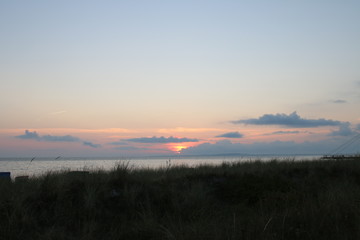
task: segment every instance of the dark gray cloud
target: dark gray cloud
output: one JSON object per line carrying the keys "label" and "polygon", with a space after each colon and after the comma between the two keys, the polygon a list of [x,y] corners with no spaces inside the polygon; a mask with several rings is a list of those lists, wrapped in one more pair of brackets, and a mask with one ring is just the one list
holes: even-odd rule
{"label": "dark gray cloud", "polygon": [[332,100],[332,103],[341,104],[347,103],[347,101],[346,100],[338,99],[336,100]]}
{"label": "dark gray cloud", "polygon": [[39,138],[43,141],[56,142],[76,142],[80,141],[80,139],[76,137],[71,136],[71,135],[60,136],[44,135],[46,136],[42,136]]}
{"label": "dark gray cloud", "polygon": [[298,131],[294,130],[296,131],[276,131],[269,133],[263,134],[264,136],[275,135],[280,135],[295,134],[305,133],[308,134],[313,134],[313,132],[305,131]]}
{"label": "dark gray cloud", "polygon": [[59,136],[47,135],[41,136],[35,131],[32,132],[28,130],[25,130],[25,134],[23,135],[15,136],[16,138],[25,139],[31,139],[39,141],[56,142],[76,142],[80,141],[80,139],[76,137],[70,136],[72,135]]}
{"label": "dark gray cloud", "polygon": [[298,134],[302,132],[299,131],[277,131],[273,132],[269,134],[266,135],[276,135],[291,134]]}
{"label": "dark gray cloud", "polygon": [[98,144],[94,144],[88,141],[84,141],[79,138],[69,135],[60,136],[46,135],[42,136],[40,135],[35,131],[32,132],[28,130],[25,130],[25,134],[17,136],[14,136],[17,138],[29,140],[34,140],[48,142],[83,142],[83,145],[95,148],[102,146]]}
{"label": "dark gray cloud", "polygon": [[242,138],[244,135],[238,132],[228,132],[230,133],[226,133],[216,136],[218,138]]}
{"label": "dark gray cloud", "polygon": [[[199,155],[244,154],[257,155],[261,154],[288,155],[298,155],[311,154],[318,155],[327,154],[331,152],[342,144],[343,144],[342,138],[336,138],[327,140],[310,142],[308,141],[300,143],[292,141],[284,141],[262,142],[256,142],[251,144],[233,143],[229,140],[225,140],[214,143],[206,143],[200,144],[196,146],[190,147],[181,151],[181,155]],[[358,151],[358,147],[352,146],[345,151],[348,153],[355,153]]]}
{"label": "dark gray cloud", "polygon": [[40,136],[38,135],[36,131],[32,132],[28,131],[30,130],[25,130],[25,134],[23,135],[15,136],[16,138],[25,139],[31,139],[40,140]]}
{"label": "dark gray cloud", "polygon": [[95,144],[91,142],[87,141],[83,141],[83,145],[88,146],[94,148],[99,148],[102,146],[99,144]]}
{"label": "dark gray cloud", "polygon": [[306,119],[302,118],[295,112],[288,115],[284,114],[266,114],[258,118],[248,119],[243,120],[231,121],[231,123],[237,124],[241,124],[264,125],[277,125],[291,127],[302,128],[306,128],[326,126],[340,126],[343,122],[333,120],[323,119],[324,118],[318,119]]}
{"label": "dark gray cloud", "polygon": [[197,142],[200,140],[196,139],[184,138],[180,138],[172,137],[172,136],[167,138],[162,136],[161,137],[157,137],[153,136],[155,137],[148,137],[136,138],[126,139],[126,141],[140,143],[172,143],[191,142]]}
{"label": "dark gray cloud", "polygon": [[357,133],[357,132],[352,130],[350,126],[350,123],[343,123],[343,124],[339,126],[339,129],[330,133],[329,136],[344,136],[344,137],[353,135]]}

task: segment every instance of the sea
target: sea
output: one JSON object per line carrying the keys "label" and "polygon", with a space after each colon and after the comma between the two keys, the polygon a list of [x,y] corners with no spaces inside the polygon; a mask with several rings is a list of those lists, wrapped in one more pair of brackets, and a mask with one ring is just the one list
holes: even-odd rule
{"label": "sea", "polygon": [[131,169],[150,169],[163,168],[175,166],[182,166],[195,167],[201,165],[218,165],[225,163],[260,161],[270,161],[275,159],[281,161],[286,161],[309,160],[319,159],[321,156],[312,155],[282,156],[277,156],[271,155],[273,156],[181,156],[159,157],[126,158],[71,158],[67,157],[45,158],[0,158],[0,172],[10,172],[11,176],[13,179],[19,176],[27,176],[31,177],[44,175],[50,172],[73,171],[95,171],[102,170],[109,171],[120,165],[125,164]]}

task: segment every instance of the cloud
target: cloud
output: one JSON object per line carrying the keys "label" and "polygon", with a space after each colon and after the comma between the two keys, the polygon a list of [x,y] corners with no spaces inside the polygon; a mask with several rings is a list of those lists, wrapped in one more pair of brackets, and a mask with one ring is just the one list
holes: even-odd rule
{"label": "cloud", "polygon": [[43,141],[54,142],[76,142],[80,141],[80,139],[76,137],[70,136],[72,135],[58,136],[46,135],[39,138]]}
{"label": "cloud", "polygon": [[343,124],[339,126],[339,129],[330,133],[329,136],[350,136],[355,134],[358,132],[353,131],[350,126],[350,123],[343,123]]}
{"label": "cloud", "polygon": [[280,125],[289,127],[306,128],[314,127],[329,126],[338,126],[342,124],[343,122],[332,120],[322,119],[306,119],[302,118],[295,112],[292,113],[288,115],[284,114],[266,114],[258,118],[248,119],[243,120],[231,121],[231,123],[236,124],[243,124],[264,125]]}
{"label": "cloud", "polygon": [[242,138],[244,135],[238,132],[228,132],[230,133],[226,133],[216,136],[218,138]]}
{"label": "cloud", "polygon": [[84,141],[79,138],[69,135],[59,136],[47,135],[41,136],[35,131],[32,132],[28,130],[25,130],[25,134],[24,135],[14,136],[17,138],[28,140],[34,140],[48,142],[83,142],[83,145],[95,148],[102,146],[98,144],[94,144],[88,141]]}
{"label": "cloud", "polygon": [[[249,144],[237,143],[233,143],[228,140],[219,141],[215,143],[206,143],[200,144],[196,146],[190,147],[181,151],[181,155],[220,155],[235,154],[264,155],[268,154],[275,155],[303,155],[307,154],[320,155],[327,154],[331,152],[335,149],[339,147],[343,142],[339,140],[335,139],[330,139],[328,140],[317,141],[311,142],[307,141],[305,142],[299,143],[292,141],[284,141],[262,142],[257,142]],[[355,153],[359,150],[356,146],[345,150],[350,153]]]}
{"label": "cloud", "polygon": [[298,134],[302,132],[299,131],[277,131],[273,132],[269,134],[266,135],[275,135],[290,134]]}
{"label": "cloud", "polygon": [[83,145],[88,146],[94,148],[98,148],[102,146],[99,144],[95,144],[91,142],[85,141],[83,141]]}
{"label": "cloud", "polygon": [[191,142],[197,142],[200,140],[196,139],[184,138],[179,138],[173,137],[171,136],[167,138],[162,136],[160,137],[155,137],[155,136],[150,138],[148,137],[138,138],[126,139],[126,141],[140,143],[172,143]]}
{"label": "cloud", "polygon": [[333,100],[332,103],[339,104],[343,104],[348,102],[346,100],[338,99],[337,100]]}
{"label": "cloud", "polygon": [[40,136],[38,135],[36,131],[32,132],[28,131],[30,130],[25,130],[25,134],[23,135],[15,136],[16,138],[25,139],[31,139],[40,140]]}
{"label": "cloud", "polygon": [[357,123],[356,130],[359,130],[360,132],[360,124],[358,124]]}
{"label": "cloud", "polygon": [[42,136],[38,135],[36,131],[30,132],[32,131],[26,130],[24,135],[15,136],[16,138],[25,139],[31,139],[39,141],[56,142],[76,142],[80,141],[80,139],[72,136],[70,135],[60,136],[56,136],[48,135]]}

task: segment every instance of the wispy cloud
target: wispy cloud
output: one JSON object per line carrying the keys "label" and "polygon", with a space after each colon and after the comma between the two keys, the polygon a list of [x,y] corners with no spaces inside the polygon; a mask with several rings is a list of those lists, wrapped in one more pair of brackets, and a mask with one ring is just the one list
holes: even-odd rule
{"label": "wispy cloud", "polygon": [[285,134],[283,135],[290,134],[298,134],[302,132],[299,131],[277,131],[273,132],[269,134],[266,135],[281,135]]}
{"label": "wispy cloud", "polygon": [[338,99],[337,100],[333,100],[330,102],[337,104],[344,104],[348,102],[346,100]]}
{"label": "wispy cloud", "polygon": [[35,131],[32,132],[28,130],[25,130],[25,133],[22,135],[15,136],[16,138],[28,140],[33,140],[49,142],[83,142],[83,145],[88,146],[94,148],[98,148],[102,146],[99,144],[95,144],[91,142],[87,141],[84,141],[79,138],[69,135],[60,136],[48,135],[41,136]]}
{"label": "wispy cloud", "polygon": [[83,145],[88,146],[94,148],[99,148],[102,146],[99,144],[95,144],[91,142],[87,141],[83,141]]}
{"label": "wispy cloud", "polygon": [[227,133],[226,133],[216,136],[218,138],[243,138],[244,135],[238,132],[229,132]]}
{"label": "wispy cloud", "polygon": [[266,114],[258,118],[247,119],[234,121],[231,121],[231,123],[236,124],[241,124],[264,125],[277,125],[290,127],[303,128],[308,128],[326,126],[340,126],[343,122],[333,120],[323,119],[324,118],[318,119],[308,119],[302,118],[295,112],[288,115],[284,114]]}
{"label": "wispy cloud", "polygon": [[157,137],[153,136],[155,137],[148,137],[136,138],[126,139],[126,141],[140,143],[173,143],[192,142],[196,142],[200,141],[197,139],[183,138],[171,137],[173,136],[167,137],[168,138],[161,136],[162,137]]}

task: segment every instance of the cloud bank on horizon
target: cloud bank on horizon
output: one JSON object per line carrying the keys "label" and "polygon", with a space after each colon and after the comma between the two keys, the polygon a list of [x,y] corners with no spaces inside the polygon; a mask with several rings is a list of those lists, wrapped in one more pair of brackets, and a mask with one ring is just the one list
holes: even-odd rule
{"label": "cloud bank on horizon", "polygon": [[69,135],[60,136],[46,135],[42,136],[40,135],[35,131],[32,132],[28,130],[25,130],[25,133],[22,135],[15,136],[15,138],[17,138],[27,140],[33,140],[49,142],[82,142],[83,145],[88,146],[94,148],[98,148],[102,146],[99,144],[95,144],[91,142],[82,140],[79,138]]}
{"label": "cloud bank on horizon", "polygon": [[[292,156],[299,155],[320,155],[329,154],[339,147],[344,142],[340,141],[331,139],[316,141],[307,141],[299,143],[294,141],[283,141],[261,142],[255,142],[250,144],[234,143],[228,140],[224,140],[213,143],[203,143],[199,145],[192,147],[187,148],[182,150],[181,154],[185,156],[188,155],[227,155],[231,154],[248,155],[288,155]],[[346,150],[352,153],[358,153],[358,145],[351,145]]]}

